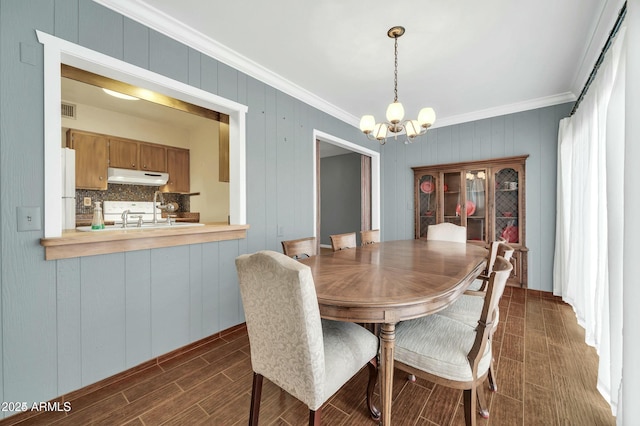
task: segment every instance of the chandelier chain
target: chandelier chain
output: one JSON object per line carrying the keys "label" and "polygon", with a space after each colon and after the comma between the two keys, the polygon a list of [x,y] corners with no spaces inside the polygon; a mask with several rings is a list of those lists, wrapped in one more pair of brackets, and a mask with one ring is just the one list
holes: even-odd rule
{"label": "chandelier chain", "polygon": [[397,86],[398,72],[398,36],[394,37],[395,44],[394,48],[395,52],[394,73],[394,102],[397,102],[398,96]]}

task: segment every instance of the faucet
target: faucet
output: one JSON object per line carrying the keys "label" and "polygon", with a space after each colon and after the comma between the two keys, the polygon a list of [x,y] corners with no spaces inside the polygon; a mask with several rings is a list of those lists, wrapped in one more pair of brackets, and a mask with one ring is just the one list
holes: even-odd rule
{"label": "faucet", "polygon": [[157,211],[158,207],[156,206],[157,200],[157,196],[160,195],[160,203],[161,203],[159,208],[163,208],[164,200],[163,193],[159,191],[155,191],[154,193],[153,204],[153,224],[157,224]]}
{"label": "faucet", "polygon": [[121,217],[123,222],[122,223],[122,228],[127,228],[128,216],[131,210],[127,209],[122,212]]}

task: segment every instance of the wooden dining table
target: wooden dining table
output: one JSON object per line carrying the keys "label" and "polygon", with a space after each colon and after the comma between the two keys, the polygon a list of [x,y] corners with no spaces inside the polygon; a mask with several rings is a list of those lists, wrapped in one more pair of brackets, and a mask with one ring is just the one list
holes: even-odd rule
{"label": "wooden dining table", "polygon": [[428,315],[444,309],[459,297],[484,268],[487,252],[484,247],[471,243],[460,243],[419,240],[386,241],[299,260],[311,268],[322,318],[343,321],[380,324],[380,359],[379,368],[381,403],[381,425],[391,425],[392,391],[395,336],[395,327],[398,322]]}

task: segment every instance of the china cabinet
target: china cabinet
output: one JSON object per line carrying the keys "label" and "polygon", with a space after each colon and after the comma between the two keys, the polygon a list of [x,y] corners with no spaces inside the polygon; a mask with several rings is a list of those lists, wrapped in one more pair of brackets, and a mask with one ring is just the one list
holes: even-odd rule
{"label": "china cabinet", "polygon": [[509,283],[516,286],[527,287],[526,213],[525,204],[525,162],[528,155],[477,161],[413,167],[414,176],[415,238],[426,238],[429,225],[445,222],[467,227],[467,240],[471,243],[486,245],[492,241],[500,239],[506,240],[515,250],[512,261],[514,267]]}

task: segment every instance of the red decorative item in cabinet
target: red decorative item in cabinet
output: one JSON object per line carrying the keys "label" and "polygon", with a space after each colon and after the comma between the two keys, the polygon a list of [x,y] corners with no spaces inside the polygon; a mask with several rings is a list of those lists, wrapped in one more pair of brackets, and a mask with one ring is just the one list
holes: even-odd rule
{"label": "red decorative item in cabinet", "polygon": [[518,243],[518,230],[517,226],[513,225],[507,225],[504,229],[501,235],[501,237],[505,239],[508,243]]}

